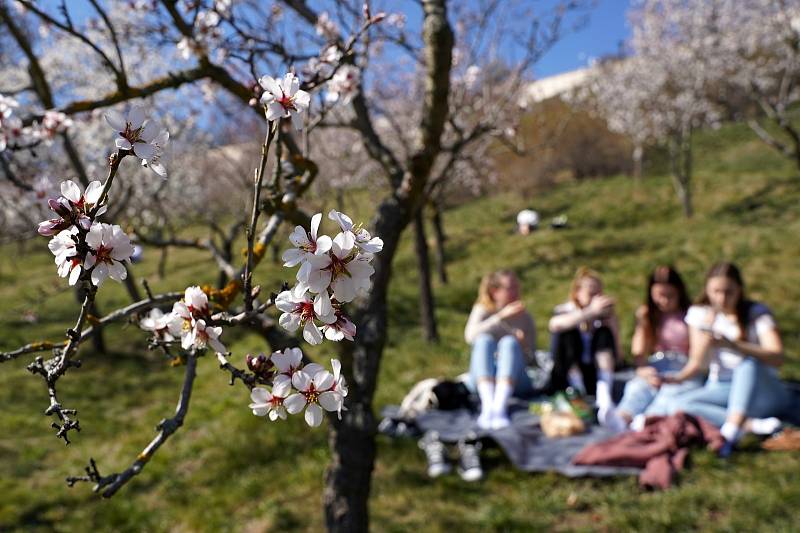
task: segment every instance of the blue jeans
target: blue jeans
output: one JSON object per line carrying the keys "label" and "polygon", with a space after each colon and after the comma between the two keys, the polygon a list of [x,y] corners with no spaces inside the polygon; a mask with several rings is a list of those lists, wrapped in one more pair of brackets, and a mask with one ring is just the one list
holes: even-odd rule
{"label": "blue jeans", "polygon": [[654,415],[664,415],[669,413],[672,405],[678,396],[702,387],[703,383],[699,380],[691,380],[678,384],[666,384],[658,388],[654,387],[641,377],[636,377],[626,384],[623,396],[617,408],[619,412],[626,413],[632,417],[639,414]]}
{"label": "blue jeans", "polygon": [[680,396],[673,402],[671,412],[681,410],[703,418],[717,426],[722,426],[729,414],[736,413],[744,413],[747,418],[761,418],[773,416],[780,416],[790,401],[789,393],[773,370],[753,358],[746,358],[734,369],[731,381],[707,381],[703,387]]}
{"label": "blue jeans", "polygon": [[[626,384],[623,396],[618,406],[618,411],[633,416],[640,414],[653,415],[664,415],[669,413],[672,404],[676,397],[703,386],[702,378],[693,379],[679,384],[666,384],[658,388],[654,387],[641,377],[635,377]],[[661,374],[678,372],[685,364],[686,356],[677,356],[672,359],[651,357],[647,365],[656,369]]]}
{"label": "blue jeans", "polygon": [[506,335],[498,341],[491,334],[483,333],[476,338],[472,347],[470,366],[470,375],[472,388],[476,389],[479,378],[506,379],[513,381],[514,387],[514,395],[520,397],[528,396],[534,391],[531,382],[526,372],[525,361],[520,343],[513,335]]}

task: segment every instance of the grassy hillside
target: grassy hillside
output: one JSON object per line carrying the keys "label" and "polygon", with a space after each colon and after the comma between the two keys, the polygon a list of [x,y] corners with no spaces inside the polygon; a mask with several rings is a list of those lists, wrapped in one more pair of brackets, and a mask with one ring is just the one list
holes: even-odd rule
{"label": "grassy hillside", "polygon": [[[541,327],[553,306],[566,297],[570,277],[578,265],[587,264],[603,272],[608,292],[617,297],[626,348],[632,331],[632,313],[643,297],[644,278],[653,264],[672,262],[683,272],[692,292],[698,292],[706,266],[720,258],[741,264],[751,296],[770,304],[783,332],[789,360],[782,374],[800,379],[800,286],[797,274],[800,225],[800,175],[740,126],[729,126],[696,138],[695,220],[683,219],[667,176],[648,176],[639,184],[624,177],[566,185],[533,198],[503,195],[477,201],[445,214],[450,285],[435,284],[441,343],[431,346],[419,340],[416,267],[408,234],[396,260],[390,300],[391,321],[375,407],[397,402],[419,378],[460,374],[469,363],[462,330],[481,275],[494,268],[514,268],[521,277],[526,301]],[[88,457],[95,456],[102,473],[124,469],[153,435],[153,425],[173,412],[182,371],[166,365],[163,357],[144,349],[143,337],[130,324],[109,330],[111,353],[102,357],[82,348],[83,367],[64,378],[61,393],[66,404],[79,410],[83,430],[68,448],[55,439],[42,412],[47,400],[43,384],[25,371],[26,359],[0,365],[0,530],[29,531],[231,531],[318,530],[322,527],[321,486],[328,455],[325,430],[309,430],[300,418],[273,425],[250,414],[242,387],[231,388],[211,357],[202,360],[187,422],[139,476],[111,501],[99,500],[86,485],[68,489],[63,477],[80,473]],[[379,455],[374,478],[371,508],[374,531],[530,530],[794,530],[799,516],[795,503],[800,501],[800,455],[758,452],[754,446],[725,463],[705,452],[693,453],[693,465],[673,491],[643,494],[634,479],[570,480],[554,475],[530,475],[514,471],[497,450],[486,451],[487,481],[469,485],[454,476],[434,481],[426,479],[424,458],[414,442],[379,439]],[[56,274],[43,238],[22,248],[6,247],[0,253],[0,350],[10,349],[32,340],[57,339],[74,318],[74,298]],[[213,271],[200,253],[182,252],[170,255],[168,278],[157,279],[155,253],[136,269],[157,291],[179,289],[190,283],[213,282]],[[514,234],[515,212],[529,205],[539,210],[544,219],[566,212],[572,226],[563,232],[545,229],[525,238]],[[222,337],[238,357],[266,348],[257,336]],[[102,310],[126,302],[123,290],[110,282],[101,291]],[[291,274],[270,264],[255,280],[269,288]],[[40,317],[36,325],[18,319],[22,311],[33,311]],[[540,327],[539,344],[547,344],[546,332]],[[314,355],[331,355],[325,344]],[[368,198],[357,198],[366,214]]]}

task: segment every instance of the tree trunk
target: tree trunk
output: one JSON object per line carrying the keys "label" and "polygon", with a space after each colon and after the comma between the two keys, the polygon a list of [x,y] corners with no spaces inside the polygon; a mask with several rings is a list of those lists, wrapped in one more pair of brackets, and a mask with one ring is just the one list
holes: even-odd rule
{"label": "tree trunk", "polygon": [[132,302],[137,302],[143,299],[142,298],[140,292],[136,284],[135,278],[130,268],[126,266],[126,270],[127,274],[125,279],[124,284]]}
{"label": "tree trunk", "polygon": [[641,181],[642,176],[643,172],[643,148],[641,144],[637,143],[634,148],[632,156],[633,162],[633,176],[636,181]]}
{"label": "tree trunk", "polygon": [[326,474],[324,497],[326,525],[329,531],[353,533],[369,531],[368,501],[375,458],[375,423],[372,404],[387,334],[387,298],[393,260],[401,234],[423,203],[426,183],[436,157],[441,151],[441,137],[447,116],[450,72],[452,61],[453,35],[447,19],[446,0],[423,0],[422,5],[424,12],[423,33],[426,81],[417,146],[405,169],[401,167],[388,149],[382,146],[369,120],[366,106],[357,94],[353,102],[357,122],[362,129],[362,139],[368,151],[382,161],[393,190],[378,207],[373,223],[374,233],[385,241],[383,250],[375,256],[372,288],[366,298],[358,302],[351,314],[358,330],[353,343],[339,343],[343,371],[348,382],[349,392],[345,403],[348,410],[342,413],[342,421],[330,416],[329,435],[331,462]]}
{"label": "tree trunk", "polygon": [[344,198],[344,191],[343,187],[337,187],[336,190],[336,204],[338,212],[344,212],[344,207],[345,203]]}
{"label": "tree trunk", "polygon": [[375,422],[372,410],[372,402],[387,332],[387,299],[393,259],[401,233],[411,216],[394,197],[382,203],[377,216],[374,235],[380,235],[384,242],[383,250],[374,257],[373,285],[369,294],[353,313],[353,321],[358,327],[354,343],[340,343],[340,357],[349,388],[346,404],[348,410],[342,413],[342,421],[330,416],[329,441],[331,461],[326,472],[324,498],[326,525],[329,531],[347,533],[368,531],[368,501],[375,456],[374,427]]}
{"label": "tree trunk", "polygon": [[439,280],[442,284],[448,284],[448,278],[446,268],[446,263],[445,248],[444,244],[447,238],[444,231],[441,206],[435,202],[433,204],[433,214],[431,218],[434,231],[435,241],[436,267]]}
{"label": "tree trunk", "polygon": [[692,171],[691,160],[692,156],[691,147],[691,129],[687,129],[673,136],[670,142],[670,161],[672,178],[675,189],[682,206],[685,216],[690,219],[693,215],[693,209],[691,191],[691,177]]}
{"label": "tree trunk", "polygon": [[437,326],[435,315],[435,303],[431,280],[431,273],[429,253],[429,249],[425,232],[423,210],[422,206],[415,215],[413,221],[419,280],[419,290],[420,322],[425,339],[429,342],[434,342],[438,340]]}

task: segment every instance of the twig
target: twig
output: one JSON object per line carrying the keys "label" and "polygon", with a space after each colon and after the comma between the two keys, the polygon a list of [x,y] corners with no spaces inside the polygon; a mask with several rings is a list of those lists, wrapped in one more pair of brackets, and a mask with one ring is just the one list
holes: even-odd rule
{"label": "twig", "polygon": [[101,492],[104,498],[110,498],[123,486],[135,476],[140,473],[147,463],[166,440],[182,426],[188,410],[196,372],[197,358],[194,353],[189,353],[187,359],[185,375],[179,400],[176,409],[175,415],[171,418],[162,420],[156,427],[159,432],[137,457],[130,467],[120,473],[116,473],[106,476],[101,476],[98,470],[94,459],[90,459],[90,464],[86,469],[87,476],[72,476],[65,479],[70,487],[79,482],[94,482],[93,492]]}
{"label": "twig", "polygon": [[[49,341],[42,341],[30,343],[15,350],[7,352],[0,352],[0,363],[10,361],[15,359],[22,355],[50,350],[60,345]],[[61,346],[67,345],[65,341]]]}
{"label": "twig", "polygon": [[253,258],[255,231],[260,212],[260,198],[261,186],[265,169],[270,146],[277,130],[280,127],[279,120],[271,123],[263,145],[259,168],[256,170],[254,182],[254,196],[250,224],[247,230],[247,256],[244,273],[242,278],[243,282],[244,299],[246,311],[252,311],[252,296],[251,292],[252,280]]}

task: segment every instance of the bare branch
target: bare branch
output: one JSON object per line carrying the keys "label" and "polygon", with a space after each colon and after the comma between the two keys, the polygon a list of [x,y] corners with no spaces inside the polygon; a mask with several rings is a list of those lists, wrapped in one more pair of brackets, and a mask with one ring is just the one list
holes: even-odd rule
{"label": "bare branch", "polygon": [[87,476],[69,477],[66,480],[69,486],[73,486],[76,482],[94,482],[93,492],[101,492],[104,498],[110,498],[122,487],[142,471],[147,463],[164,443],[182,426],[188,409],[196,373],[197,357],[194,353],[190,353],[187,357],[185,376],[175,414],[172,418],[162,420],[156,427],[159,432],[137,457],[133,464],[121,473],[116,473],[106,476],[101,476],[96,466],[94,459],[90,459],[90,466],[86,468]]}

